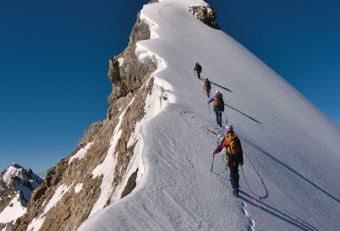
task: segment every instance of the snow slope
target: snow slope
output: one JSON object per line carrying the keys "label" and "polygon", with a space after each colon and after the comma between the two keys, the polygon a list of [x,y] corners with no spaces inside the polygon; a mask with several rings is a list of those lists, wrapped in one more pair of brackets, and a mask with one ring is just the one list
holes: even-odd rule
{"label": "snow slope", "polygon": [[[198,0],[165,0],[158,3],[144,6],[141,12],[141,18],[149,24],[153,39],[138,42],[136,53],[142,62],[147,62],[151,59],[158,64],[159,70],[153,74],[155,79],[155,86],[146,107],[146,119],[141,122],[138,129],[139,133],[133,135],[142,137],[136,151],[139,155],[131,165],[139,168],[137,186],[131,194],[120,200],[112,200],[112,204],[98,211],[82,224],[79,230],[262,230],[340,230],[340,183],[338,179],[340,160],[340,129],[290,85],[246,49],[222,31],[215,30],[205,25],[189,12],[189,6],[207,4]],[[216,155],[213,172],[210,172],[212,157],[211,153],[223,136],[224,131],[216,126],[213,111],[209,113],[207,104],[208,98],[203,94],[202,81],[194,76],[193,68],[197,61],[203,66],[202,78],[208,78],[212,83],[212,92],[218,89],[223,93],[225,102],[225,113],[228,117],[228,124],[232,124],[236,133],[241,137],[244,151],[250,162],[245,159],[244,169],[245,179],[240,169],[240,199],[232,195],[227,169],[224,164],[224,151]],[[253,193],[264,197],[254,199],[247,186],[246,178]],[[256,171],[263,181],[267,191],[265,191]],[[168,100],[161,104],[164,93]]]}

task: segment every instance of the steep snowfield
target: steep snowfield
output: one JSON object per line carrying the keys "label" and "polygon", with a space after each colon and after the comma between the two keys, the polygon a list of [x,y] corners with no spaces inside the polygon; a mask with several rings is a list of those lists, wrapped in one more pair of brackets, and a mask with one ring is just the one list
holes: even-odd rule
{"label": "steep snowfield", "polygon": [[[340,181],[338,181],[340,160],[340,129],[290,85],[257,58],[238,43],[223,32],[212,29],[202,23],[188,11],[189,6],[207,4],[198,0],[165,0],[158,3],[144,6],[140,17],[150,25],[152,39],[138,42],[136,52],[142,62],[149,62],[151,58],[163,70],[154,73],[155,85],[146,107],[146,119],[141,122],[134,137],[142,137],[136,148],[137,156],[133,165],[139,168],[136,188],[131,194],[121,200],[113,200],[111,205],[94,213],[78,230],[254,230],[340,230]],[[232,195],[227,169],[224,164],[224,152],[216,154],[213,172],[210,171],[212,160],[211,152],[223,136],[224,130],[216,126],[213,112],[209,112],[207,104],[208,98],[203,94],[202,81],[194,76],[193,68],[197,61],[203,66],[202,78],[208,78],[212,83],[212,92],[218,89],[223,93],[226,104],[225,113],[228,117],[228,124],[232,124],[236,133],[241,137],[244,151],[251,163],[245,157],[244,173],[252,191],[257,195],[268,195],[254,200],[240,169],[240,199]],[[261,177],[268,192],[267,194],[256,171]],[[209,130],[216,131],[216,135]]]}

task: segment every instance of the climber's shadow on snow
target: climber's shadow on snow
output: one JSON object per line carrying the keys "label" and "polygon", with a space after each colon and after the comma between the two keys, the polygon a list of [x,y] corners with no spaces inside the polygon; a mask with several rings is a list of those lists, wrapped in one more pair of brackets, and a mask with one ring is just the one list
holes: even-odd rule
{"label": "climber's shadow on snow", "polygon": [[212,81],[210,81],[211,84],[223,89],[227,91],[232,92],[231,90],[216,83]]}
{"label": "climber's shadow on snow", "polygon": [[233,107],[229,105],[228,106],[225,102],[225,106],[226,106],[232,109],[246,117],[260,124],[262,123],[257,120],[247,115]]}
{"label": "climber's shadow on snow", "polygon": [[[300,229],[300,230],[311,231],[316,231],[317,229],[308,223],[300,219],[296,219],[296,215],[292,215],[287,212],[282,212],[276,208],[265,203],[260,200],[257,200],[257,202],[262,205],[260,205],[262,211],[267,212],[267,213],[279,218],[280,219]],[[248,194],[242,190],[240,190],[240,198],[247,203],[253,205],[254,207],[258,207],[258,205],[254,202],[253,197]]]}
{"label": "climber's shadow on snow", "polygon": [[[225,107],[226,106],[232,109],[246,117],[260,124],[262,124],[259,121],[249,116],[238,110],[237,109],[230,106],[225,103]],[[231,90],[214,82],[212,81],[210,81],[211,84],[223,89],[229,92],[233,92]]]}
{"label": "climber's shadow on snow", "polygon": [[289,166],[283,163],[279,160],[267,152],[262,149],[251,142],[242,138],[241,139],[242,141],[248,144],[261,152],[267,156],[272,159],[279,164],[291,171],[304,180],[315,187],[315,188],[319,190],[328,196],[333,199],[337,202],[340,203],[340,200],[323,189],[319,187],[319,186],[312,182],[308,179],[295,170],[293,169]]}

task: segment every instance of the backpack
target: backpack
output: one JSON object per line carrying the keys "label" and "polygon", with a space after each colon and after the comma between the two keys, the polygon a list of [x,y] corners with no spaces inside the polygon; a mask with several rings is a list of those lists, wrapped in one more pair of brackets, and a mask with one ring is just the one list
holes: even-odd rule
{"label": "backpack", "polygon": [[216,107],[220,109],[222,111],[224,111],[224,105],[223,96],[220,92],[216,94],[214,98],[214,107]]}
{"label": "backpack", "polygon": [[226,137],[225,138],[226,141],[228,146],[227,146],[226,150],[229,155],[233,155],[242,154],[243,151],[242,150],[241,143],[239,139],[236,134],[237,133],[230,132],[232,133],[227,133]]}
{"label": "backpack", "polygon": [[197,72],[201,72],[202,71],[202,67],[197,63],[195,65],[195,69]]}
{"label": "backpack", "polygon": [[203,84],[202,85],[203,89],[208,90],[212,89],[211,88],[210,82],[206,80],[206,82],[205,80]]}
{"label": "backpack", "polygon": [[206,86],[209,91],[211,89],[211,85],[209,80],[206,81]]}

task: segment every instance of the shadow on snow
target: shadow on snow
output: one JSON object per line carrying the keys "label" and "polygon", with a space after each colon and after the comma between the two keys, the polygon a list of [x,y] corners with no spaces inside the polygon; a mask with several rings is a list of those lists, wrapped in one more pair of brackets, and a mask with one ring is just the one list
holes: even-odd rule
{"label": "shadow on snow", "polygon": [[232,109],[246,117],[260,124],[262,123],[257,120],[251,117],[236,109],[230,106],[225,103],[225,107],[226,106]]}
{"label": "shadow on snow", "polygon": [[[272,215],[293,225],[302,230],[307,231],[314,231],[319,230],[306,222],[300,219],[295,216],[288,214],[288,212],[284,213],[270,205],[266,204],[260,200],[255,200],[260,204],[262,204],[261,206],[259,205],[261,210],[267,212],[267,213]],[[253,202],[253,197],[246,193],[242,190],[240,190],[240,198],[255,207],[259,206],[257,204]],[[262,206],[266,206],[266,208],[264,207]]]}
{"label": "shadow on snow", "polygon": [[249,141],[244,139],[245,138],[241,138],[241,140],[245,142],[261,152],[278,163],[279,164],[288,169],[304,180],[306,181],[325,194],[336,201],[336,202],[340,203],[340,200],[324,190],[314,183],[309,180],[305,177],[289,166],[283,163],[273,156],[257,146]]}

